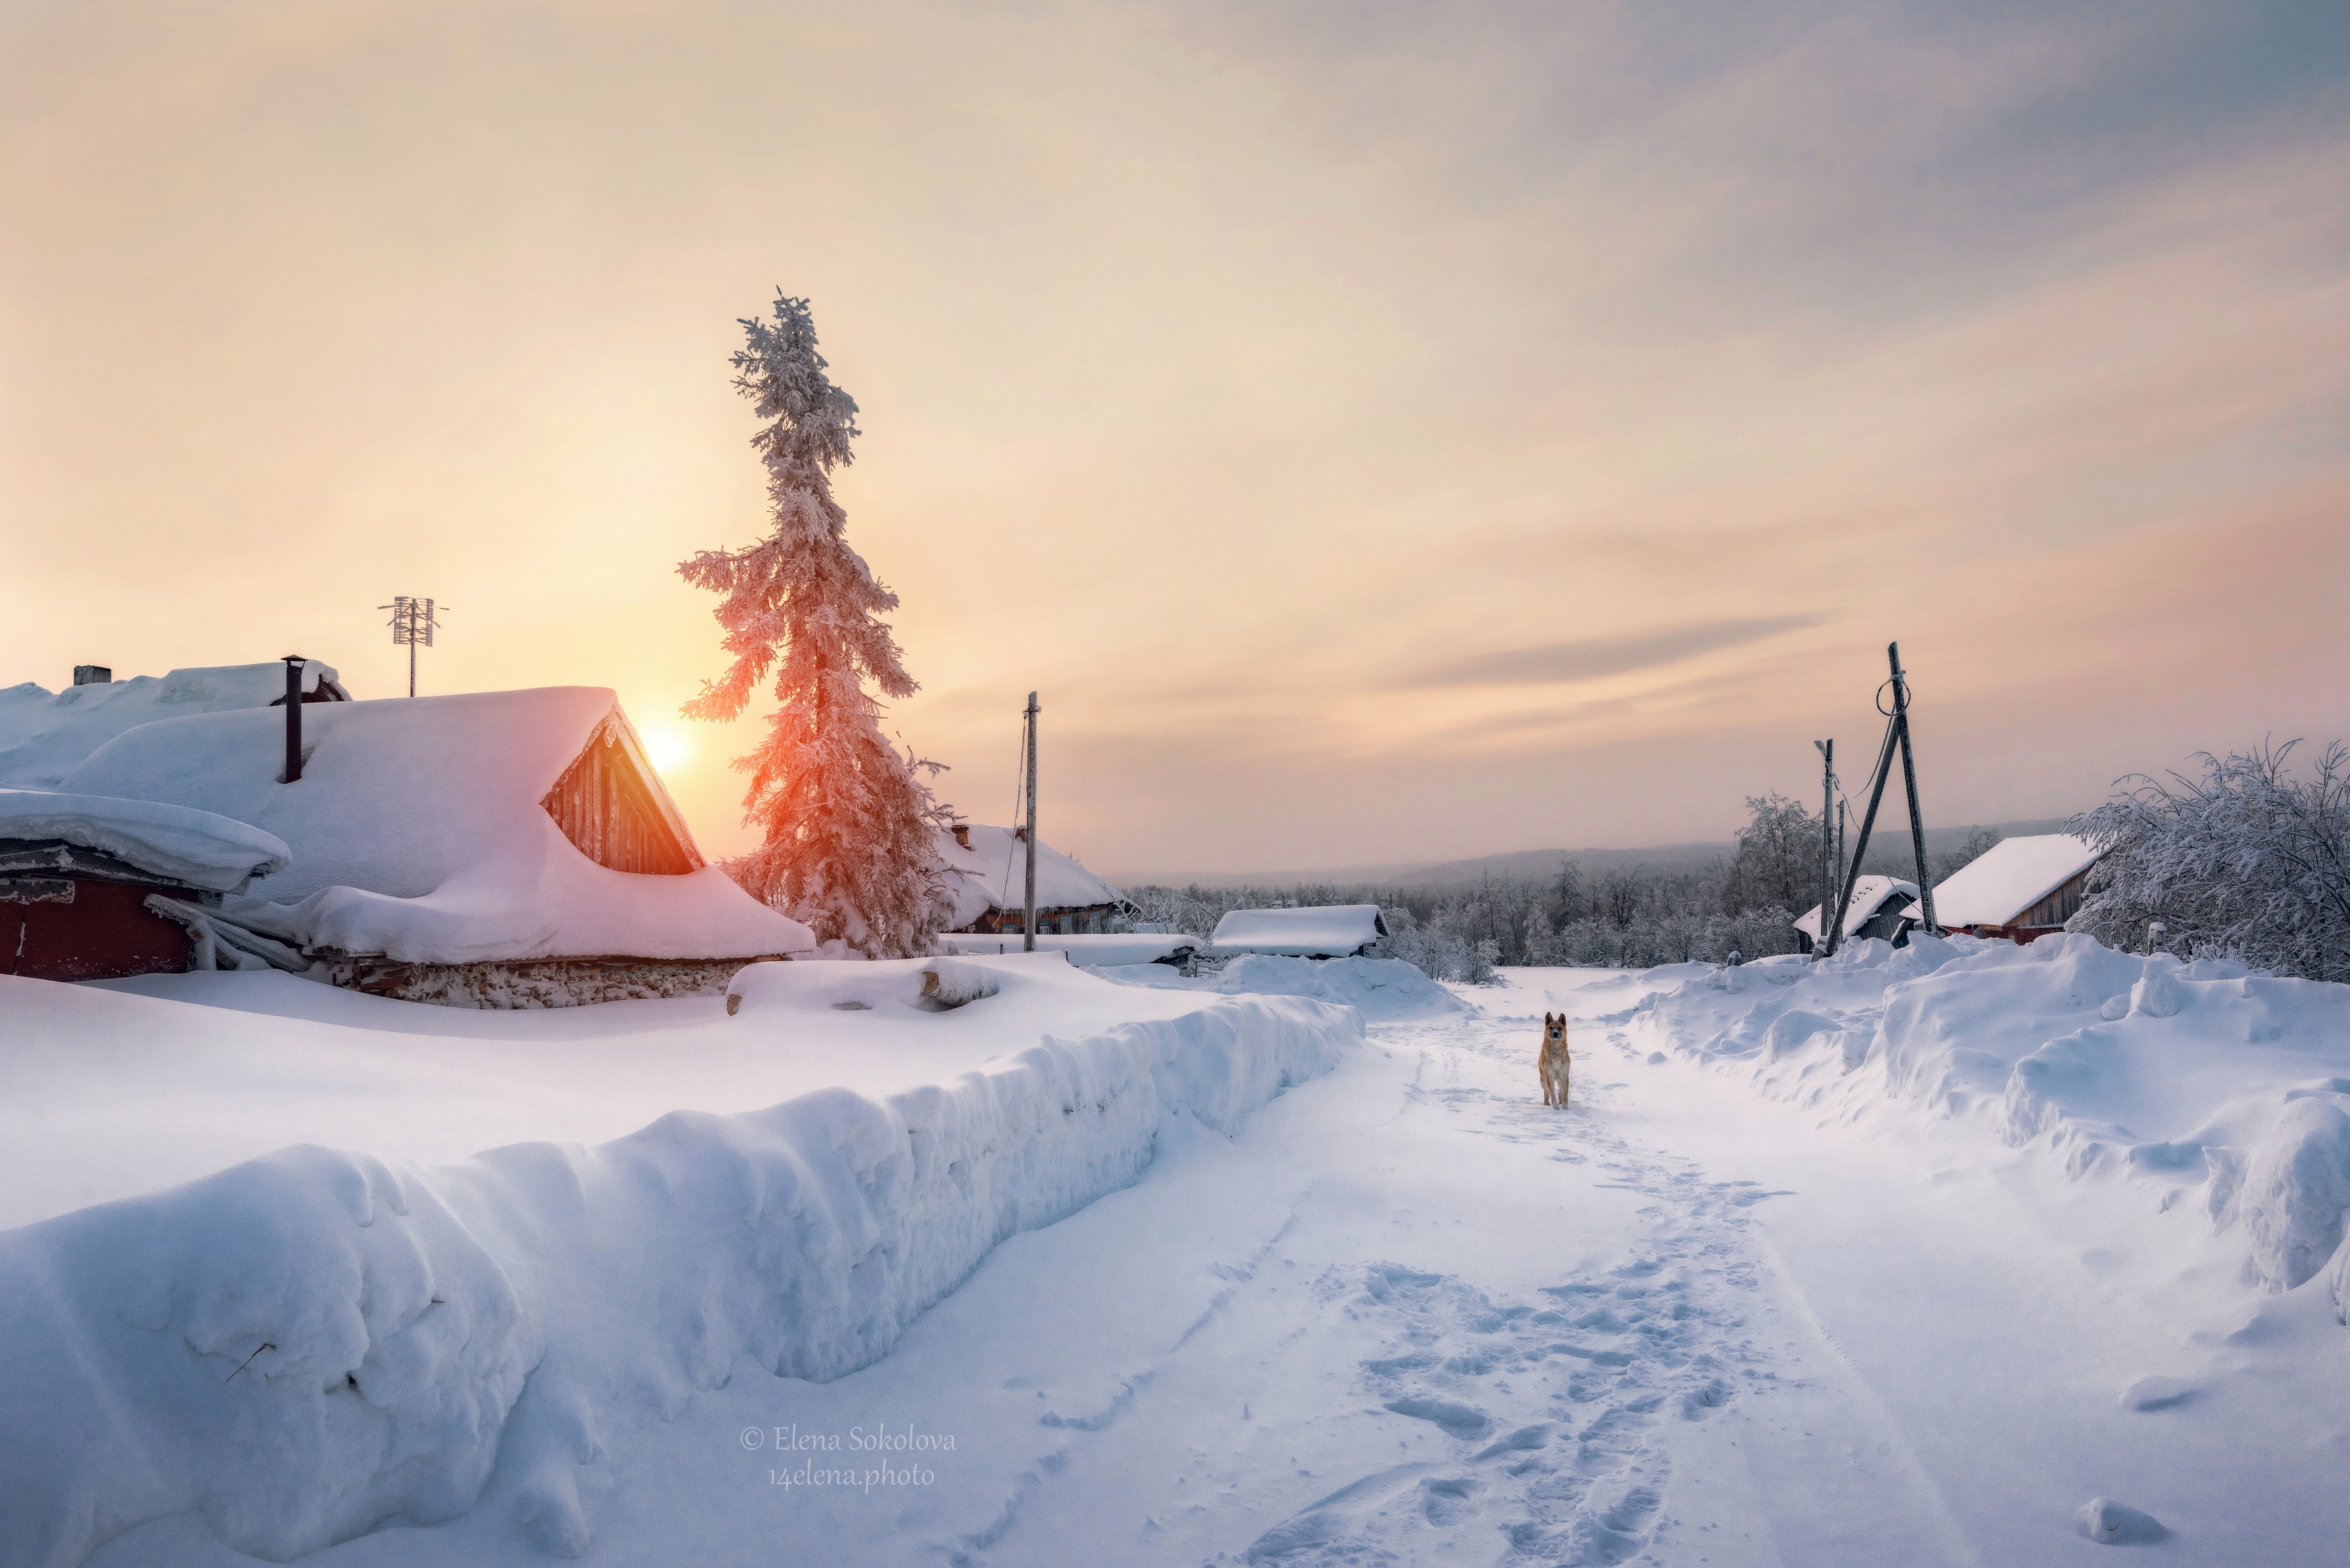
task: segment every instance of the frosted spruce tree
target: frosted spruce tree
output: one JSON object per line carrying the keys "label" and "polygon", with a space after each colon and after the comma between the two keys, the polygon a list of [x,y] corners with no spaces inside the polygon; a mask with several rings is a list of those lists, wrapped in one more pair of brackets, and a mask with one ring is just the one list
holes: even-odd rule
{"label": "frosted spruce tree", "polygon": [[681,710],[688,718],[727,722],[738,717],[772,668],[779,706],[759,747],[733,765],[750,774],[745,820],[764,829],[764,843],[727,868],[753,896],[812,927],[819,941],[839,939],[871,958],[920,956],[941,924],[941,876],[932,825],[944,815],[919,772],[938,767],[901,753],[883,736],[868,681],[884,696],[902,700],[919,688],[904,669],[889,626],[879,618],[899,604],[845,539],[846,514],[831,493],[829,472],[851,462],[857,403],[828,379],[806,300],[777,294],[770,319],[743,318],[746,346],[733,356],[736,388],[766,423],[752,440],[767,469],[773,530],[747,549],[700,552],[678,567],[685,580],[724,596],[716,612],[732,665]]}

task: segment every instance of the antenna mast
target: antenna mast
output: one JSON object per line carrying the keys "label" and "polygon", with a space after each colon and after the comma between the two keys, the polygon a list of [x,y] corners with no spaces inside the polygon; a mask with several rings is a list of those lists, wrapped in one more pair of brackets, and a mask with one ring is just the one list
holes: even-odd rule
{"label": "antenna mast", "polygon": [[417,647],[432,647],[438,620],[433,598],[397,596],[392,603],[379,607],[394,611],[390,623],[394,645],[408,647],[410,669],[409,697],[417,696]]}

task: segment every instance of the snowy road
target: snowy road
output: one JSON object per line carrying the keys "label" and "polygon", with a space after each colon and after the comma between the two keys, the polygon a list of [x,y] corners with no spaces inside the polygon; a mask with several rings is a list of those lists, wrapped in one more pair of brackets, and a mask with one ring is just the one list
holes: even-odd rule
{"label": "snowy road", "polygon": [[[2237,1286],[2173,1280],[2116,1238],[2097,1195],[2052,1211],[2018,1151],[1968,1163],[1920,1119],[1824,1137],[1820,1117],[1645,1051],[1589,1016],[1623,1005],[1555,971],[1480,996],[1475,1016],[1379,1026],[1339,1070],[1280,1096],[1229,1138],[1173,1120],[1144,1179],[1050,1227],[1011,1238],[878,1364],[825,1386],[773,1377],[754,1365],[665,1419],[605,1434],[589,1500],[595,1562],[1054,1564],[1262,1563],[1856,1564],[2051,1563],[2104,1551],[2074,1532],[2074,1512],[2094,1495],[2152,1505],[2174,1530],[2158,1554],[2190,1563],[2326,1561],[2350,1519],[2333,1480],[2347,1449],[2339,1327],[2290,1297],[2245,1314]],[[473,1514],[432,1530],[390,1529],[316,1555],[330,1563],[543,1563],[515,1534],[513,1500],[498,1479]],[[1535,1016],[1553,998],[1579,1014],[1574,1108],[1545,1111],[1534,1085]],[[99,1553],[101,1563],[234,1562],[184,1521],[160,1522]],[[2116,1394],[2142,1375],[2201,1376],[2188,1409],[2124,1410]]]}

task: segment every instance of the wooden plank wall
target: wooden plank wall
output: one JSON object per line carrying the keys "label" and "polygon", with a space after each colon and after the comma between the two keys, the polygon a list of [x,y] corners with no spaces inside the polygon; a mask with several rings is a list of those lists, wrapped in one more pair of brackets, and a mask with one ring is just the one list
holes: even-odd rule
{"label": "wooden plank wall", "polygon": [[588,858],[615,870],[641,874],[682,875],[695,869],[691,857],[665,823],[643,781],[629,763],[626,752],[600,730],[541,803],[567,836]]}

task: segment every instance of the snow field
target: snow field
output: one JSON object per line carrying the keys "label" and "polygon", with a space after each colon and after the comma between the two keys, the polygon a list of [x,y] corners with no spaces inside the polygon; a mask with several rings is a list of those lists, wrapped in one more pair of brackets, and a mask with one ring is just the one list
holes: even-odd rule
{"label": "snow field", "polygon": [[[1299,998],[1225,997],[1070,1040],[1050,1038],[951,1080],[875,1094],[835,1086],[733,1116],[681,1111],[599,1147],[521,1143],[445,1166],[313,1147],[285,1149],[163,1193],[108,1203],[0,1234],[0,1561],[68,1565],[141,1521],[192,1513],[236,1552],[283,1561],[397,1521],[427,1523],[465,1514],[490,1487],[505,1528],[543,1552],[576,1556],[594,1537],[581,1486],[615,1465],[607,1434],[675,1418],[747,1361],[785,1377],[830,1380],[884,1355],[915,1316],[954,1288],[996,1245],[1135,1181],[1170,1116],[1226,1130],[1288,1085],[1328,1070],[1361,1034],[1357,1015]],[[742,1023],[833,1012],[830,988],[850,966],[806,965],[804,974],[745,985]],[[859,965],[857,985],[884,983],[884,970],[920,966]],[[992,998],[934,1021],[1002,1005]]]}

